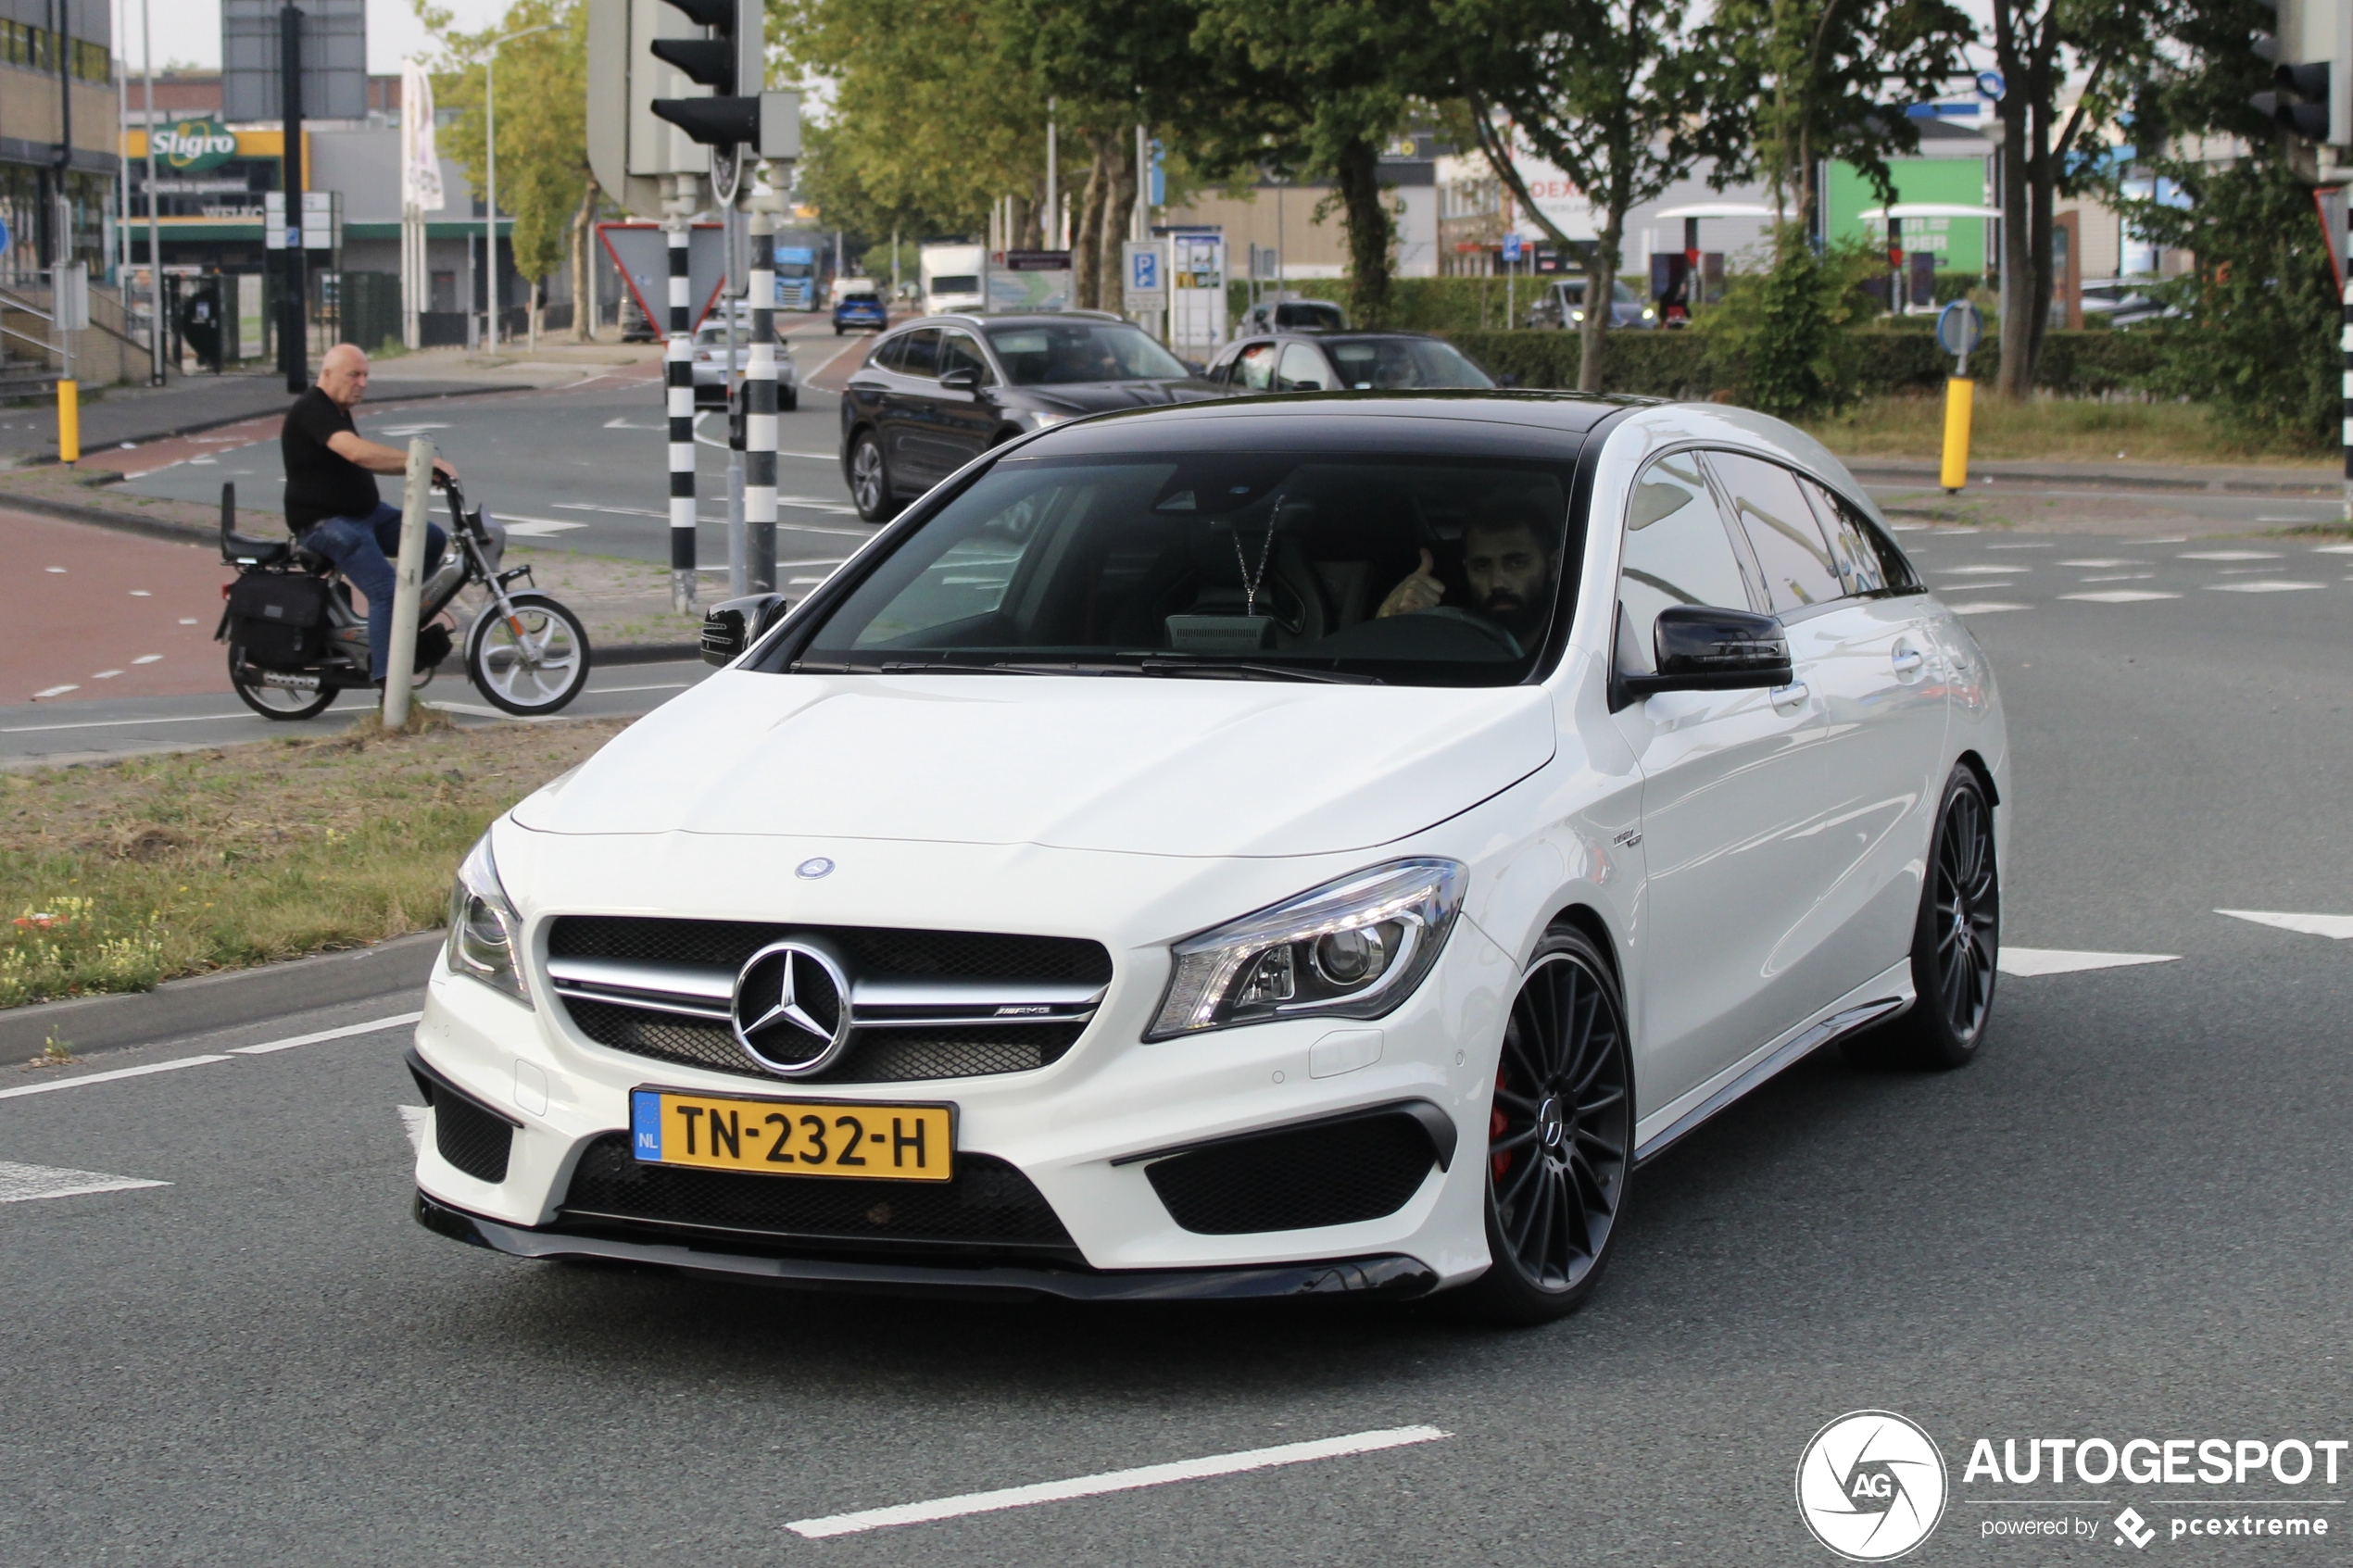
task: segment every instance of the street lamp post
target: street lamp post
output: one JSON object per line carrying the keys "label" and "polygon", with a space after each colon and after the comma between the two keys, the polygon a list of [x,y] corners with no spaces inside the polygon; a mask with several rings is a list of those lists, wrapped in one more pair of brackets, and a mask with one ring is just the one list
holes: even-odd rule
{"label": "street lamp post", "polygon": [[498,342],[497,292],[498,274],[496,251],[497,201],[495,138],[495,69],[497,50],[504,44],[526,36],[556,30],[554,24],[546,24],[501,35],[489,43],[485,55],[485,313],[487,345],[494,350]]}

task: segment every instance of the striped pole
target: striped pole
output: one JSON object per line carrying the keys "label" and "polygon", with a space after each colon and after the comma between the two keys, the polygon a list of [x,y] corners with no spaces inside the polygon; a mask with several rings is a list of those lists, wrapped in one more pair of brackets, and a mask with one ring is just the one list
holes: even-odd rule
{"label": "striped pole", "polygon": [[745,518],[749,548],[749,590],[758,594],[775,591],[775,564],[777,416],[776,355],[774,313],[775,293],[774,265],[774,203],[773,196],[765,200],[766,180],[757,186],[749,218],[750,257],[748,284],[751,306],[745,427]]}
{"label": "striped pole", "polygon": [[691,201],[690,195],[664,204],[672,211],[665,223],[668,244],[669,332],[666,360],[666,382],[669,430],[670,509],[673,609],[690,614],[696,602],[697,534],[696,471],[689,268],[689,230],[686,213],[677,210]]}

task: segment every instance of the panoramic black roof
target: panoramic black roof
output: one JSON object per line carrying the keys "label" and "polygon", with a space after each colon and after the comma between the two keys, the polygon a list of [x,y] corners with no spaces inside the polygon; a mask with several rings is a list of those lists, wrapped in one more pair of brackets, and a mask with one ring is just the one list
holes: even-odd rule
{"label": "panoramic black roof", "polygon": [[1338,392],[1228,398],[1113,412],[1058,426],[1011,453],[1006,460],[1119,454],[1157,450],[1274,450],[1393,451],[1414,448],[1559,458],[1572,456],[1597,423],[1621,410],[1655,402],[1648,399],[1550,391],[1466,390],[1462,391]]}

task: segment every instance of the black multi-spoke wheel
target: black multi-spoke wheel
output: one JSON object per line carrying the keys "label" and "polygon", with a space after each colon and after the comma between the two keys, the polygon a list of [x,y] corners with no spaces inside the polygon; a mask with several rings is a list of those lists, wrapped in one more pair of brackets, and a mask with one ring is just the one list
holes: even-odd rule
{"label": "black multi-spoke wheel", "polygon": [[1598,1280],[1624,1208],[1631,1168],[1633,1113],[1629,1056],[1622,1006],[1605,958],[1581,932],[1565,928],[1549,933],[1533,956],[1505,1025],[1489,1123],[1486,1227],[1492,1265],[1469,1290],[1474,1305],[1492,1319],[1525,1323],[1547,1321],[1579,1306]]}
{"label": "black multi-spoke wheel", "polygon": [[1992,809],[1978,777],[1967,766],[1957,768],[1946,786],[1931,847],[1910,960],[1917,998],[1912,1008],[1889,1026],[1858,1040],[1849,1053],[1868,1060],[1950,1069],[1971,1061],[1983,1036],[1993,1002],[1999,947],[2000,893]]}

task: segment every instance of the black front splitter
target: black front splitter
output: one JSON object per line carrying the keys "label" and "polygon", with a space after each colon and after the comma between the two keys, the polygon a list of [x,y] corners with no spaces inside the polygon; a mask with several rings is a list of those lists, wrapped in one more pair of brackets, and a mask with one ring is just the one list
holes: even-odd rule
{"label": "black front splitter", "polygon": [[542,1259],[590,1259],[672,1269],[687,1274],[804,1289],[900,1292],[990,1298],[1025,1295],[1089,1301],[1180,1301],[1345,1295],[1406,1300],[1426,1295],[1439,1284],[1436,1273],[1419,1260],[1401,1255],[1244,1267],[1152,1271],[1090,1271],[1008,1266],[963,1267],[733,1253],[677,1244],[642,1242],[516,1226],[453,1208],[418,1191],[414,1217],[425,1228],[470,1244],[520,1257]]}

